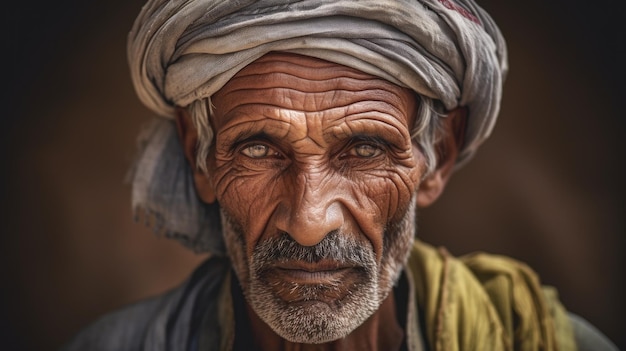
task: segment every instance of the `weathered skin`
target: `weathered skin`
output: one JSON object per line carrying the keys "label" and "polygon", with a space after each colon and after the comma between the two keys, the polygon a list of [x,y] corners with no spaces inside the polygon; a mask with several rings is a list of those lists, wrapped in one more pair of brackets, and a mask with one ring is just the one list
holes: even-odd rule
{"label": "weathered skin", "polygon": [[[222,209],[243,234],[241,257],[232,257],[245,294],[250,284],[247,264],[258,244],[286,233],[301,246],[310,247],[319,243],[331,232],[353,235],[355,240],[373,251],[376,263],[380,265],[386,252],[383,248],[385,230],[405,217],[413,199],[421,206],[428,206],[441,193],[456,158],[457,133],[450,133],[441,146],[442,158],[436,171],[424,178],[426,167],[424,157],[410,136],[416,109],[416,100],[413,92],[376,77],[337,64],[302,56],[274,53],[265,56],[243,69],[212,98],[215,107],[211,122],[216,138],[208,160],[209,175],[197,170],[195,174],[196,187],[202,199],[207,202],[218,200]],[[273,332],[256,314],[253,308],[248,308],[256,341],[265,349],[377,349],[393,350],[400,346],[402,332],[395,315],[393,295],[387,295],[391,287],[384,286],[378,310],[362,324],[342,339],[315,345],[289,342]],[[361,277],[348,267],[336,266],[335,262],[304,263],[288,261],[277,268],[278,275],[272,276],[270,291],[287,303],[302,303],[303,295],[296,289],[290,290],[275,288],[295,280],[304,285],[339,284],[333,294],[321,294],[317,299],[332,308],[334,299],[343,299]],[[178,123],[187,158],[194,165],[197,136],[185,109],[179,109]],[[464,114],[455,109],[445,124],[452,130],[454,117]]]}

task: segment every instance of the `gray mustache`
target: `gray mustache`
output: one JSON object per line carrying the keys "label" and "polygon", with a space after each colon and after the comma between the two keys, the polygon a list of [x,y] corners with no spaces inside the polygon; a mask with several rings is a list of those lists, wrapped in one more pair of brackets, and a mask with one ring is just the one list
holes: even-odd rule
{"label": "gray mustache", "polygon": [[342,263],[347,265],[362,266],[376,265],[375,255],[372,247],[370,243],[365,241],[357,241],[352,234],[339,233],[339,231],[332,231],[320,242],[313,246],[304,246],[295,241],[289,234],[283,232],[279,236],[264,241],[255,247],[252,258],[257,264],[266,265],[278,262],[291,261],[300,261],[310,263],[317,263],[324,260],[328,260]]}

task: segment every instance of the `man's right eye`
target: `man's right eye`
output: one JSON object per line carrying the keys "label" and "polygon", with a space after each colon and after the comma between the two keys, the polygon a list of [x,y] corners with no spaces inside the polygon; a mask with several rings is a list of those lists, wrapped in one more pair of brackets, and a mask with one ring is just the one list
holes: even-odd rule
{"label": "man's right eye", "polygon": [[252,144],[244,147],[241,151],[244,155],[253,158],[263,158],[269,156],[275,155],[278,153],[274,151],[268,146],[263,144]]}

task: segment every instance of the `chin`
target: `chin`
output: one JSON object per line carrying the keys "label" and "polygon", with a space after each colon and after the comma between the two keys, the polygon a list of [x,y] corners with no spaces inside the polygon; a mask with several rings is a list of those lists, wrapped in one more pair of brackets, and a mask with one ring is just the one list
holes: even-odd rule
{"label": "chin", "polygon": [[[307,247],[301,246],[286,234],[262,241],[255,247],[251,256],[247,258],[243,229],[222,209],[222,216],[227,249],[247,301],[257,315],[281,337],[294,343],[325,343],[345,337],[361,325],[378,310],[384,300],[392,290],[408,257],[415,233],[415,201],[413,200],[400,221],[388,225],[385,231],[382,259],[378,262],[370,242],[349,233],[332,232],[315,246]],[[323,260],[337,261],[355,268],[351,279],[339,279],[336,283],[306,284],[273,277],[271,273],[275,263],[284,260],[296,260],[314,263]]]}

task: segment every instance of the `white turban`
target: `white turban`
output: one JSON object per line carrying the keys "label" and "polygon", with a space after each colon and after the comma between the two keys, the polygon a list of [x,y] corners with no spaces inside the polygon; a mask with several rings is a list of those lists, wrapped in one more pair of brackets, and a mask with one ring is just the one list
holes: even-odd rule
{"label": "white turban", "polygon": [[[128,52],[132,80],[140,100],[160,116],[173,119],[175,106],[187,106],[198,100],[210,97],[241,69],[270,51],[290,52],[319,58],[354,68],[409,88],[422,95],[439,101],[449,110],[465,105],[469,112],[464,144],[459,155],[459,163],[467,160],[492,131],[499,110],[503,82],[507,69],[506,47],[500,31],[486,12],[471,0],[363,0],[357,1],[335,0],[263,1],[241,0],[149,0],[136,20],[129,35]],[[204,233],[202,226],[220,226],[205,220],[189,219],[189,210],[184,220],[176,213],[185,201],[198,201],[188,188],[183,199],[178,195],[164,196],[165,187],[182,190],[180,179],[189,187],[189,175],[157,173],[158,163],[181,164],[173,159],[182,155],[164,147],[173,132],[157,122],[144,136],[144,147],[133,176],[133,204],[153,214],[168,235],[183,238],[188,245],[199,251],[221,251],[221,242],[212,243],[216,233]],[[190,227],[189,220],[200,223]],[[149,192],[159,191],[158,196]]]}

